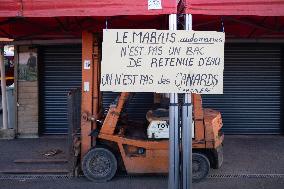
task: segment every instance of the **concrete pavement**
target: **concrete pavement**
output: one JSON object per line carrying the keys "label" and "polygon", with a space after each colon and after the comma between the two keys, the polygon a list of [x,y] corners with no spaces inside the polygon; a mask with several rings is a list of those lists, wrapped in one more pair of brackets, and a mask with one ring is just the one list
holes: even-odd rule
{"label": "concrete pavement", "polygon": [[[195,183],[193,186],[194,189],[267,189],[280,189],[284,188],[284,136],[268,135],[270,136],[226,136],[224,144],[224,164],[219,170],[211,170],[209,178],[200,183]],[[122,188],[145,189],[147,188],[152,189],[167,188],[167,178],[163,176],[118,176],[110,182],[97,184],[89,181],[83,177],[79,178],[54,178],[56,177],[45,178],[43,175],[36,179],[16,177],[13,178],[8,175],[0,175],[0,189],[23,189],[27,188],[32,189],[70,189],[81,188],[86,189],[90,188],[109,189]],[[66,156],[66,150],[64,147],[66,143],[66,139],[62,138],[53,139],[45,138],[37,139],[19,139],[11,141],[0,141],[0,170],[4,167],[13,168],[16,166],[11,164],[15,158],[24,158],[40,156],[41,152],[51,148],[59,148],[64,151],[57,158]]]}

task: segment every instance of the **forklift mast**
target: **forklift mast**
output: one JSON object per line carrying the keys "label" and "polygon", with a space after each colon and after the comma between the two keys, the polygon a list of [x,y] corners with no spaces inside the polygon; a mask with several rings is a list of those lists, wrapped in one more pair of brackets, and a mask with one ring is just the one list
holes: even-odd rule
{"label": "forklift mast", "polygon": [[130,93],[126,92],[122,92],[119,97],[117,103],[115,104],[110,105],[110,107],[107,114],[104,122],[100,131],[100,133],[104,134],[108,134],[110,135],[114,134],[115,129],[121,113],[124,106],[129,97]]}
{"label": "forklift mast", "polygon": [[[130,95],[130,93],[126,92],[122,92],[119,97],[117,102],[116,103],[111,105],[107,114],[104,122],[100,131],[101,134],[107,134],[111,135],[114,134],[116,126],[123,108]],[[204,131],[203,124],[203,116],[202,103],[201,96],[198,94],[192,94],[193,104],[193,118],[195,122],[196,129],[194,130],[199,131]],[[195,132],[196,138],[204,139],[204,132]]]}

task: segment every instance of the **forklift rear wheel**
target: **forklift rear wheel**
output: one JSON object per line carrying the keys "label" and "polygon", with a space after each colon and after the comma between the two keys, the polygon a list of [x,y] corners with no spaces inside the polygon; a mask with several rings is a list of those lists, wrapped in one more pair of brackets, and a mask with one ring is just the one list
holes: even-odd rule
{"label": "forklift rear wheel", "polygon": [[205,155],[198,153],[193,153],[192,156],[192,168],[193,182],[199,182],[208,176],[210,168],[210,163],[208,159]]}
{"label": "forklift rear wheel", "polygon": [[112,179],[114,176],[117,170],[117,161],[113,153],[107,149],[102,147],[98,147],[90,150],[84,157],[82,163],[82,169],[85,176],[89,179],[95,182],[106,182]]}

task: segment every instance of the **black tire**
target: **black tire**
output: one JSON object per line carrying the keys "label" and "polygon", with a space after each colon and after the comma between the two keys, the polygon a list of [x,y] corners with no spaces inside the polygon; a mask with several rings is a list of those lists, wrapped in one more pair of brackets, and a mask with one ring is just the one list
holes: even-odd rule
{"label": "black tire", "polygon": [[85,176],[90,180],[96,182],[106,182],[112,179],[116,173],[117,169],[117,161],[113,153],[107,149],[101,147],[97,147],[92,149],[84,156],[82,163],[82,169]]}
{"label": "black tire", "polygon": [[192,178],[193,182],[199,182],[207,177],[209,173],[210,167],[210,163],[208,159],[205,155],[198,153],[193,153],[192,156],[192,173],[193,177]]}

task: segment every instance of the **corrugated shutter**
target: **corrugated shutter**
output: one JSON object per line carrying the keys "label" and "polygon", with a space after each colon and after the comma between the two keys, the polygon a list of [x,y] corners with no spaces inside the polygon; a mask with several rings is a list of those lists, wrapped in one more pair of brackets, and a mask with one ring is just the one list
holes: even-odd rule
{"label": "corrugated shutter", "polygon": [[40,122],[41,130],[43,134],[65,134],[68,132],[67,111],[67,93],[72,89],[76,88],[81,87],[81,45],[67,45],[65,46],[44,46],[40,48],[40,83]]}
{"label": "corrugated shutter", "polygon": [[[153,93],[135,93],[131,100],[130,101],[126,106],[125,111],[127,113],[129,120],[141,121],[145,121],[146,119],[146,115],[147,111],[153,107],[153,101],[154,101],[153,97]],[[120,93],[108,92],[103,92],[103,105],[104,113],[106,114],[108,110],[111,103],[114,102],[114,101],[119,94]]]}
{"label": "corrugated shutter", "polygon": [[[224,95],[203,95],[203,101],[204,107],[209,107],[221,111],[223,118],[224,126],[223,131],[228,134],[277,134],[283,132],[283,128],[281,128],[281,95],[282,78],[281,73],[281,47],[276,45],[260,44],[255,45],[242,44],[238,45],[230,45],[226,47],[225,54],[224,87]],[[40,109],[42,133],[47,134],[62,134],[67,133],[66,95],[69,90],[81,86],[81,46],[54,46],[42,47],[41,55],[42,59],[41,64],[42,72],[40,73],[41,77],[40,99],[41,99]],[[131,120],[145,120],[145,114],[153,105],[153,93],[137,93],[128,105],[127,112]],[[116,97],[118,93],[103,92],[103,107],[106,111],[110,104]]]}
{"label": "corrugated shutter", "polygon": [[281,94],[282,79],[281,72],[281,47],[276,45],[260,44],[242,44],[236,45],[231,44],[226,47],[225,52],[224,86],[224,95],[203,95],[203,106],[213,108],[218,110],[222,113],[224,126],[223,127],[224,132],[228,134],[278,134],[282,132],[284,128],[281,128]]}

